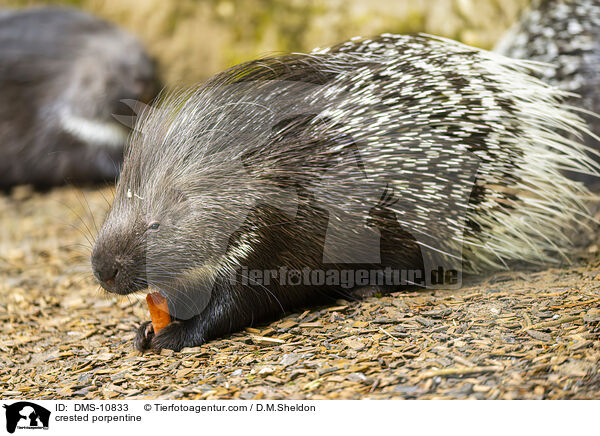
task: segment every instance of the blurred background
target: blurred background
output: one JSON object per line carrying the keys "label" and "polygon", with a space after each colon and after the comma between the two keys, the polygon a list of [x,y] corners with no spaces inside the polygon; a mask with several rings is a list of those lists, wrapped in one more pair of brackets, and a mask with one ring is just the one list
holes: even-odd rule
{"label": "blurred background", "polygon": [[167,86],[183,86],[196,83],[229,66],[258,57],[286,52],[305,51],[334,44],[354,36],[370,36],[384,32],[399,33],[424,32],[454,39],[483,48],[491,48],[503,32],[514,22],[530,0],[257,0],[74,0],[55,1],[0,0],[0,7],[33,7],[43,5],[60,5],[80,8],[113,22],[138,35],[158,62],[160,75]]}

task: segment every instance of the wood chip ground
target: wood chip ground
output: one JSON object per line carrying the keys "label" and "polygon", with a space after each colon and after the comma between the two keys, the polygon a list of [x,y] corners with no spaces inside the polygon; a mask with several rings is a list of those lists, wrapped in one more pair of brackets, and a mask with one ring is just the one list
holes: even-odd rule
{"label": "wood chip ground", "polygon": [[600,399],[600,264],[595,264],[531,273],[503,273],[456,290],[406,292],[355,302],[339,301],[334,305],[290,314],[271,324],[258,326],[199,347],[142,356],[131,347],[135,327],[149,316],[142,298],[108,296],[94,283],[89,266],[89,240],[107,209],[111,190],[60,188],[44,194],[21,188],[0,197],[0,399],[125,399],[148,398],[175,399],[435,399]]}

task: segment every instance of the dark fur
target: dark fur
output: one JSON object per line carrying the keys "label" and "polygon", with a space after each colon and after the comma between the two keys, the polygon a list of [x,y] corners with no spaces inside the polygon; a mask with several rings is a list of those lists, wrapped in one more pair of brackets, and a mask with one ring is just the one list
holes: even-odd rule
{"label": "dark fur", "polygon": [[[135,343],[139,350],[168,348],[178,350],[184,347],[203,343],[259,322],[264,322],[281,316],[289,309],[331,303],[338,298],[354,298],[349,290],[334,286],[282,285],[276,281],[266,290],[261,286],[232,285],[228,277],[221,277],[215,284],[210,301],[202,313],[187,320],[176,320],[155,336],[148,324],[142,324],[137,332]],[[328,218],[326,211],[321,209],[308,198],[301,200],[302,208],[294,219],[267,205],[258,206],[249,216],[246,223],[231,238],[230,244],[235,245],[237,237],[249,231],[259,229],[260,243],[253,254],[243,261],[243,265],[251,269],[267,270],[276,269],[284,265],[291,269],[301,270],[305,268],[326,270],[359,269],[382,269],[388,266],[415,269],[422,268],[423,260],[413,238],[401,229],[397,222],[398,232],[389,226],[381,254],[386,263],[366,265],[352,264],[334,265],[321,262]],[[375,216],[380,211],[373,211]],[[382,286],[382,293],[387,290]],[[239,275],[236,280],[241,281]]]}

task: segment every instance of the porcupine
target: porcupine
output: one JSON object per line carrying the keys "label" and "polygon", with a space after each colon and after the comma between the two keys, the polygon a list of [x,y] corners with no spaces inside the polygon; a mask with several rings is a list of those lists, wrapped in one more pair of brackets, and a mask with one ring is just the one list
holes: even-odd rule
{"label": "porcupine", "polygon": [[[404,36],[385,34],[375,39],[357,38],[329,48],[248,62],[223,72],[197,88],[164,97],[159,107],[143,113],[129,144],[113,204],[95,242],[91,258],[94,275],[105,290],[122,295],[150,288],[165,294],[175,321],[155,335],[149,322],[139,327],[135,344],[139,350],[194,346],[301,306],[312,305],[337,297],[345,286],[319,274],[344,271],[421,270],[459,263],[467,273],[478,273],[505,268],[516,262],[530,264],[554,264],[570,260],[570,232],[582,226],[588,216],[585,201],[590,192],[580,183],[565,178],[561,169],[597,174],[597,170],[579,145],[560,134],[586,131],[580,118],[561,107],[561,92],[526,74],[526,64],[484,51],[426,35]],[[418,272],[407,284],[422,285]],[[293,276],[276,275],[283,270],[297,273]],[[374,258],[372,240],[379,238]]]}
{"label": "porcupine", "polygon": [[113,25],[88,14],[70,9],[49,7],[23,10],[0,10],[0,135],[2,139],[0,146],[0,189],[26,183],[44,187],[71,182],[97,182],[107,180],[114,181],[119,173],[125,141],[130,130],[112,116],[120,115],[130,118],[134,113],[120,100],[150,101],[157,92],[159,85],[154,64],[138,39]]}
{"label": "porcupine", "polygon": [[[600,112],[600,0],[536,0],[522,15],[518,22],[509,29],[496,44],[494,51],[509,57],[542,62],[534,74],[549,84],[572,94],[566,98],[567,103],[586,110],[580,114],[588,124],[595,136],[586,135],[586,145],[597,152],[589,154],[597,161],[600,161],[597,153],[600,152],[600,117],[596,114]],[[570,177],[584,181],[596,191],[600,188],[597,178],[570,173]]]}

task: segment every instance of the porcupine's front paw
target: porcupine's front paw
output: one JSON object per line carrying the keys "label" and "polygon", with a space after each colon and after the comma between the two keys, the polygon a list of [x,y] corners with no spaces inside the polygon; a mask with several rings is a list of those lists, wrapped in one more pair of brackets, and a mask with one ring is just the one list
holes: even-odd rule
{"label": "porcupine's front paw", "polygon": [[151,349],[151,342],[154,335],[154,330],[151,321],[146,321],[140,325],[136,332],[136,336],[134,340],[134,345],[137,350],[141,352],[144,352]]}
{"label": "porcupine's front paw", "polygon": [[203,341],[197,340],[193,340],[194,335],[190,335],[188,323],[183,321],[172,321],[169,325],[160,330],[158,334],[155,335],[151,322],[145,322],[138,328],[135,341],[135,345],[138,350],[142,352],[150,350],[158,352],[163,349],[170,349],[176,351],[180,351],[183,347],[201,345]]}

